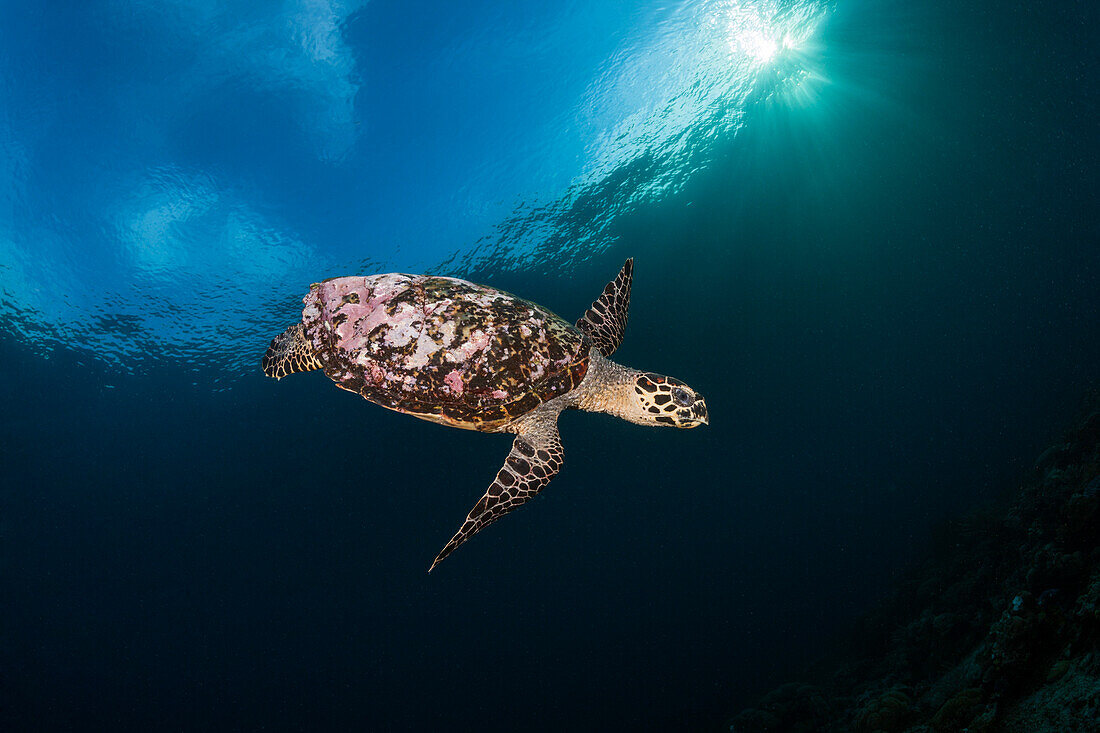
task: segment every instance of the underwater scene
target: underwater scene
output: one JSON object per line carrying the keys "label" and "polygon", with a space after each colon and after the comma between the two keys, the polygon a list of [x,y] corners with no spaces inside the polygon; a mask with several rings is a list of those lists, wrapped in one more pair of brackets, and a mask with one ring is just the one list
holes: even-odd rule
{"label": "underwater scene", "polygon": [[0,18],[0,731],[669,731],[914,733],[1100,731],[1100,56],[1100,5],[1090,0],[612,0],[399,2],[395,0],[104,0],[50,3],[4,0]]}

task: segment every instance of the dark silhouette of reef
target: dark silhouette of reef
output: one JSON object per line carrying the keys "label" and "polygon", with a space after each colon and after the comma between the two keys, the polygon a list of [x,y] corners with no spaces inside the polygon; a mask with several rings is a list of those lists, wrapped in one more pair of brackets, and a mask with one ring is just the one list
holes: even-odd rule
{"label": "dark silhouette of reef", "polygon": [[1012,733],[1100,731],[1100,397],[1092,395],[1083,419],[1059,442],[1043,452],[1010,505],[952,522],[937,531],[932,555],[881,606],[861,620],[839,654],[815,664],[805,677],[815,683],[782,685],[732,719],[730,733],[841,733],[929,733],[1006,731]]}

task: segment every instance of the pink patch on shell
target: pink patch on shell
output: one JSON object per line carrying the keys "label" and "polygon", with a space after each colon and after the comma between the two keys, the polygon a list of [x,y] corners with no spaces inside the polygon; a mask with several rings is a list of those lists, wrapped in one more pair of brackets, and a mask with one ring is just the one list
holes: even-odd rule
{"label": "pink patch on shell", "polygon": [[492,397],[496,399],[503,399],[508,396],[507,392],[502,390],[498,389],[492,392]]}
{"label": "pink patch on shell", "polygon": [[482,352],[490,346],[490,336],[480,329],[472,332],[464,342],[459,346],[451,351],[448,356],[449,360],[456,362],[467,362],[471,361]]}
{"label": "pink patch on shell", "polygon": [[457,395],[461,395],[464,390],[464,385],[461,373],[457,370],[453,370],[444,377],[444,383]]}

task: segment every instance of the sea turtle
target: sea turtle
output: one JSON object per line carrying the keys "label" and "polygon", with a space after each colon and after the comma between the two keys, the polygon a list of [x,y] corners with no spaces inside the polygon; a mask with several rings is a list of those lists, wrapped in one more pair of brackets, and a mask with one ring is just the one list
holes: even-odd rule
{"label": "sea turtle", "polygon": [[623,338],[633,275],[633,259],[627,260],[617,276],[574,326],[543,307],[492,288],[452,278],[401,274],[340,277],[313,284],[303,299],[302,319],[272,341],[261,363],[265,374],[278,380],[292,373],[321,369],[339,387],[389,409],[458,428],[517,434],[505,463],[459,529],[434,560],[428,572],[472,535],[535,496],[559,470],[563,460],[556,419],[564,408],[608,413],[638,424],[690,428],[710,422],[703,397],[679,380],[622,366],[609,360]]}

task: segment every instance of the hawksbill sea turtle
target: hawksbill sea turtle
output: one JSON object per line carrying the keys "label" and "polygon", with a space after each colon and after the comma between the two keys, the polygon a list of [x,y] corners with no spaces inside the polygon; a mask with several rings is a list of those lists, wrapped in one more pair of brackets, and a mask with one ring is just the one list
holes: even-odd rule
{"label": "hawksbill sea turtle", "polygon": [[302,319],[273,340],[261,362],[265,375],[278,379],[297,372],[321,370],[339,386],[384,407],[452,427],[517,435],[505,463],[457,532],[434,559],[429,571],[477,532],[538,494],[561,468],[563,454],[557,426],[558,415],[566,408],[608,413],[637,424],[689,428],[710,422],[703,397],[679,380],[622,366],[609,359],[623,339],[633,276],[632,258],[574,326],[545,308],[502,291],[453,278],[398,274],[340,277],[313,284],[303,299]]}

